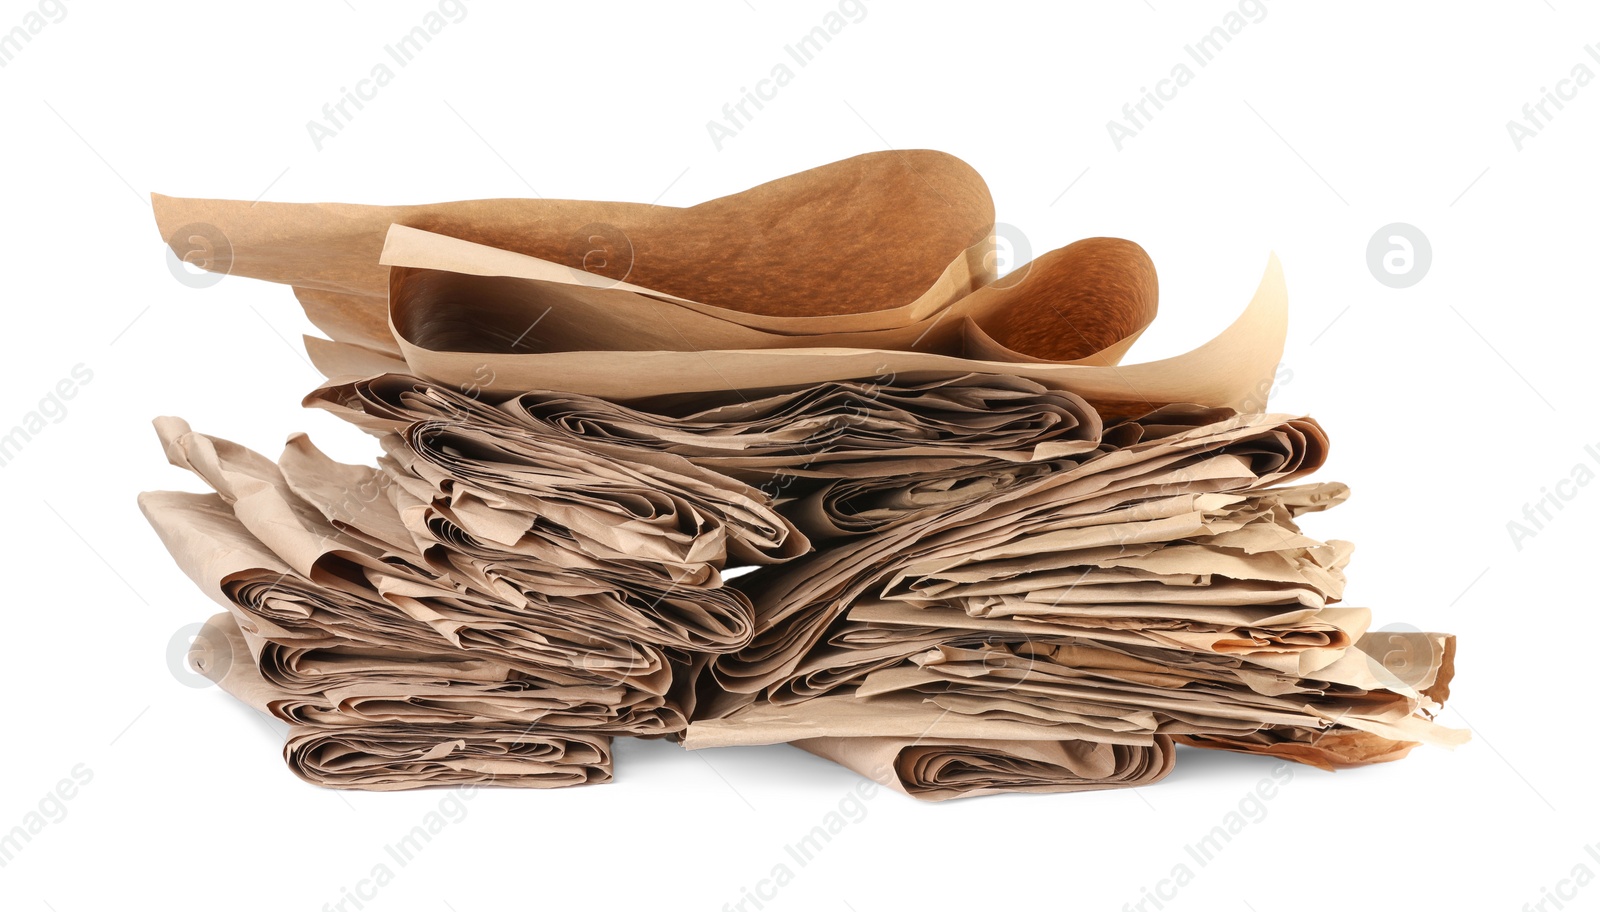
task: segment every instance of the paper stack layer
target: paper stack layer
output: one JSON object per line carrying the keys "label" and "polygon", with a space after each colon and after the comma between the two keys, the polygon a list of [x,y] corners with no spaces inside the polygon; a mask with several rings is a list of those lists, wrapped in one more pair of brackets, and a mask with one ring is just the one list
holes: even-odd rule
{"label": "paper stack layer", "polygon": [[175,252],[208,269],[292,284],[309,317],[330,336],[305,342],[328,381],[304,399],[376,437],[371,465],[340,464],[295,434],[276,460],[166,417],[155,424],[169,461],[195,474],[208,493],[147,492],[139,504],[180,567],[223,608],[198,637],[190,660],[236,698],[289,724],[284,756],[293,772],[318,785],[383,790],[483,782],[533,788],[609,782],[613,737],[673,738],[690,748],[789,742],[919,798],[1130,787],[1156,782],[1173,768],[1176,744],[1266,754],[1331,769],[1399,758],[1419,743],[1458,745],[1466,735],[1434,723],[1453,675],[1455,640],[1446,634],[1373,628],[1369,611],[1341,604],[1351,544],[1307,536],[1297,521],[1347,499],[1344,485],[1309,478],[1326,460],[1329,439],[1316,420],[1265,409],[1286,327],[1284,285],[1275,259],[1246,310],[1225,332],[1183,356],[1142,364],[1119,363],[1156,311],[1155,271],[1138,245],[1104,237],[1077,242],[996,277],[993,209],[982,183],[963,163],[935,152],[863,155],[691,208],[513,199],[392,208],[156,199],[157,220]]}

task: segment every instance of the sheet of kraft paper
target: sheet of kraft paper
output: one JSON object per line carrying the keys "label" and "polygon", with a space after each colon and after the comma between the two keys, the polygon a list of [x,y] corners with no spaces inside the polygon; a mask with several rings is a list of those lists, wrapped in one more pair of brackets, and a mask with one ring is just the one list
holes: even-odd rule
{"label": "sheet of kraft paper", "polygon": [[1454,746],[1466,736],[1433,723],[1455,670],[1453,636],[1373,630],[1369,610],[1340,605],[1352,545],[1305,536],[1295,518],[1342,504],[1350,492],[1337,482],[1298,483],[1324,463],[1329,440],[1312,418],[1263,413],[1286,333],[1286,293],[1275,258],[1243,313],[1217,337],[1184,355],[1139,365],[1119,363],[1156,315],[1156,270],[1138,244],[1108,237],[1078,241],[997,277],[992,203],[980,177],[953,156],[915,150],[861,155],[687,209],[624,203],[500,199],[399,207],[154,199],[159,227],[177,256],[212,270],[289,284],[326,339],[306,338],[307,352],[329,381],[304,399],[379,438],[377,466],[337,464],[296,434],[277,461],[165,417],[155,427],[170,460],[210,486],[212,494],[146,493],[140,505],[181,568],[226,611],[206,627],[235,660],[202,670],[243,701],[291,725],[284,760],[303,779],[332,787],[387,789],[488,780],[537,788],[609,780],[612,736],[670,737],[692,748],[789,742],[929,801],[1006,791],[1050,792],[1148,785],[1172,770],[1175,744],[1286,757],[1328,769],[1398,759],[1419,743]]}
{"label": "sheet of kraft paper", "polygon": [[158,226],[177,256],[216,271],[291,284],[307,315],[330,338],[305,340],[313,362],[328,378],[401,371],[478,392],[508,394],[553,386],[621,401],[719,390],[791,387],[831,380],[953,371],[1017,375],[1083,396],[1107,417],[1130,417],[1176,401],[1257,411],[1281,356],[1286,326],[1286,294],[1279,262],[1271,257],[1260,285],[1238,318],[1217,337],[1186,354],[1147,363],[1120,365],[1129,348],[1157,314],[1155,267],[1138,244],[1096,237],[1053,250],[997,278],[993,205],[981,178],[964,162],[943,153],[915,150],[864,154],[688,208],[627,203],[510,199],[399,206],[267,203],[154,197]]}

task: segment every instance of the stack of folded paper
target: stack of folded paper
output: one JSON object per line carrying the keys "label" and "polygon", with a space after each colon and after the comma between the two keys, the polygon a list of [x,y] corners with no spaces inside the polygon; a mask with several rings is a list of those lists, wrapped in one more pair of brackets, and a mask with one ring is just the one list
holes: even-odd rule
{"label": "stack of folded paper", "polygon": [[1306,536],[1295,519],[1343,502],[1343,485],[1302,481],[1324,462],[1329,441],[1314,419],[1264,412],[1286,325],[1282,281],[1275,261],[1242,317],[1191,354],[1128,367],[1117,364],[1155,313],[1155,270],[1134,243],[1084,240],[996,277],[990,197],[970,168],[935,152],[864,155],[691,208],[510,199],[401,208],[156,199],[157,218],[175,252],[206,268],[293,284],[309,317],[332,337],[305,341],[328,381],[305,399],[377,437],[375,465],[339,464],[296,434],[276,461],[167,417],[155,423],[170,462],[195,473],[213,493],[145,493],[140,505],[179,564],[226,612],[209,621],[191,660],[238,699],[290,724],[285,759],[300,776],[323,785],[376,789],[487,782],[536,788],[610,780],[612,736],[671,737],[691,748],[790,742],[920,798],[1091,789],[1150,784],[1172,769],[1175,743],[1273,755],[1329,768],[1399,758],[1417,743],[1457,744],[1465,736],[1431,721],[1448,694],[1455,640],[1444,634],[1369,631],[1369,612],[1340,605],[1351,545]]}

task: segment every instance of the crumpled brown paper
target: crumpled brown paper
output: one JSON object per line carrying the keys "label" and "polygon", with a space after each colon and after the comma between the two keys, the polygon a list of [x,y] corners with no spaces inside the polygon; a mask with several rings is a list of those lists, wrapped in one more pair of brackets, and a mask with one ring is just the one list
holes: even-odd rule
{"label": "crumpled brown paper", "polygon": [[[1286,330],[1285,285],[1275,257],[1246,309],[1219,336],[1176,358],[1120,364],[1157,312],[1155,268],[1136,243],[1087,238],[997,276],[992,205],[981,180],[956,158],[915,150],[858,156],[686,209],[583,201],[494,200],[393,207],[154,199],[158,225],[177,254],[210,249],[197,266],[289,284],[325,338],[305,341],[327,382],[304,399],[377,437],[375,465],[338,464],[296,434],[276,461],[164,417],[155,424],[170,461],[197,474],[213,494],[146,493],[140,504],[177,562],[227,612],[207,627],[242,659],[212,671],[234,695],[292,725],[286,756],[298,775],[323,785],[380,789],[491,781],[542,787],[608,780],[610,736],[677,737],[690,747],[791,741],[906,793],[933,800],[1003,791],[1070,791],[1154,783],[1173,768],[1174,744],[1271,755],[1328,768],[1398,759],[1418,743],[1456,745],[1466,736],[1434,723],[1455,668],[1453,636],[1371,631],[1371,612],[1341,604],[1352,545],[1305,535],[1296,519],[1343,503],[1344,485],[1305,480],[1326,461],[1329,437],[1312,418],[1264,413]],[[1410,664],[1389,667],[1397,636]]]}
{"label": "crumpled brown paper", "polygon": [[896,790],[921,799],[934,801],[1008,792],[1037,793],[1073,792],[1147,785],[1162,780],[1174,766],[1174,749],[1171,739],[1157,735],[1147,746],[1076,740],[1047,741],[911,740],[888,738],[818,738],[793,742],[797,747],[840,764]]}
{"label": "crumpled brown paper", "polygon": [[[529,788],[545,788],[604,783],[613,777],[609,737],[588,733],[554,733],[511,724],[459,723],[429,723],[411,719],[399,724],[339,718],[320,722],[290,724],[284,751],[285,762],[296,775],[317,786],[383,791],[431,786],[499,786]],[[289,697],[266,682],[253,663],[243,635],[230,614],[212,616],[196,640],[207,648],[191,652],[191,663],[235,698],[257,710],[279,716],[273,708]]]}
{"label": "crumpled brown paper", "polygon": [[[308,316],[332,338],[307,344],[312,360],[331,377],[395,368],[460,387],[503,395],[550,387],[626,400],[673,394],[789,386],[919,372],[1015,374],[1079,393],[1108,415],[1135,414],[1175,401],[1244,408],[1262,402],[1281,354],[1286,315],[1281,269],[1273,258],[1253,300],[1235,323],[1213,340],[1183,356],[1140,365],[1116,366],[1156,313],[1155,270],[1138,246],[1118,239],[1091,238],[1045,254],[1007,276],[996,278],[991,203],[966,165],[935,152],[896,152],[859,156],[689,209],[564,201],[481,201],[408,207],[270,204],[155,197],[158,227],[181,256],[191,238],[217,236],[225,249],[197,265],[295,285]],[[871,244],[884,244],[893,255],[875,256]]]}

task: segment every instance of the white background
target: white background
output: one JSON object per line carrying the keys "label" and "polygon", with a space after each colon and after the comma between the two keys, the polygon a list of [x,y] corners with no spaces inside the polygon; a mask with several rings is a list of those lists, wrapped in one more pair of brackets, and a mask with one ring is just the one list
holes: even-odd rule
{"label": "white background", "polygon": [[[827,1],[727,0],[702,4],[472,4],[319,152],[305,129],[432,8],[428,2],[73,3],[0,68],[6,187],[0,237],[9,284],[0,430],[22,420],[79,363],[93,373],[60,415],[6,465],[5,746],[0,832],[20,823],[79,763],[93,778],[0,872],[4,908],[66,912],[104,908],[138,895],[167,906],[314,910],[339,901],[442,796],[317,791],[282,767],[279,735],[217,690],[188,687],[168,665],[173,634],[215,610],[172,564],[134,505],[138,490],[196,486],[164,461],[148,421],[161,413],[274,454],[294,429],[350,461],[376,455],[365,435],[296,403],[319,379],[298,350],[307,325],[287,288],[235,278],[194,290],[168,272],[147,194],[387,203],[525,195],[690,204],[886,145],[948,150],[988,178],[999,214],[1037,253],[1093,234],[1134,238],[1160,268],[1163,312],[1129,361],[1181,353],[1228,324],[1252,293],[1270,251],[1283,258],[1292,304],[1285,383],[1272,405],[1318,416],[1335,440],[1325,478],[1350,482],[1354,499],[1308,525],[1312,534],[1358,542],[1347,603],[1373,606],[1379,621],[1460,634],[1459,676],[1444,722],[1476,733],[1460,750],[1420,749],[1404,762],[1330,775],[1304,766],[1217,858],[1202,867],[1183,851],[1239,806],[1273,761],[1187,750],[1167,782],[1136,791],[923,804],[884,791],[807,866],[783,854],[855,786],[855,775],[788,747],[688,753],[666,743],[620,742],[613,785],[552,792],[484,791],[367,909],[730,908],[786,860],[796,875],[765,908],[873,911],[952,906],[1124,909],[1186,862],[1194,875],[1166,909],[1520,908],[1559,888],[1595,909],[1600,885],[1562,880],[1600,867],[1592,762],[1595,534],[1600,485],[1561,487],[1574,497],[1519,548],[1506,526],[1582,464],[1600,472],[1600,436],[1593,396],[1600,83],[1585,86],[1519,151],[1505,125],[1582,62],[1599,75],[1600,14],[1572,0],[1483,3],[1271,5],[1119,152],[1105,127],[1234,7],[1226,3],[946,4],[875,1],[720,151],[705,127],[833,8]],[[1366,265],[1368,239],[1392,221],[1416,225],[1432,242],[1431,270],[1406,290],[1380,285]],[[35,3],[4,0],[0,33],[24,22]]]}

